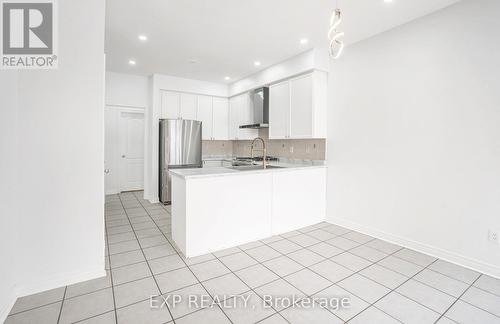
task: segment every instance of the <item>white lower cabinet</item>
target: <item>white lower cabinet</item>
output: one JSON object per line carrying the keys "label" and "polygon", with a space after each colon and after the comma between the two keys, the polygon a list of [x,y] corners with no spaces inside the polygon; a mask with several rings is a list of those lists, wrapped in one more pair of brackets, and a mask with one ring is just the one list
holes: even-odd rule
{"label": "white lower cabinet", "polygon": [[232,162],[228,160],[203,160],[203,167],[207,168],[214,167],[228,167],[232,166]]}
{"label": "white lower cabinet", "polygon": [[187,176],[172,172],[172,238],[186,257],[193,257],[233,247],[316,224],[325,220],[326,214],[326,167],[311,167],[298,169],[227,173],[219,174],[215,172],[199,177],[195,175]]}
{"label": "white lower cabinet", "polygon": [[273,191],[272,219],[271,226],[273,235],[280,234],[291,231],[324,221],[326,213],[326,168],[310,168],[312,169],[293,170],[274,173],[272,193]]}
{"label": "white lower cabinet", "polygon": [[223,167],[222,160],[203,160],[203,166],[204,168],[217,167]]}

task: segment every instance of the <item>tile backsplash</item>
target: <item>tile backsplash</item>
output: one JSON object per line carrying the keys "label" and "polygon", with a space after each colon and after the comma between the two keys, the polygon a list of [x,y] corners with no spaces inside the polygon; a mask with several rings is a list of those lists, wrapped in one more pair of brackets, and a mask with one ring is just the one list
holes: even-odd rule
{"label": "tile backsplash", "polygon": [[233,141],[215,141],[205,140],[203,141],[202,142],[202,155],[205,156],[233,156]]}
{"label": "tile backsplash", "polygon": [[[269,140],[268,129],[260,129],[259,136],[263,138],[266,143],[267,155],[276,157],[292,159],[319,160],[325,160],[326,154],[326,139],[299,139],[277,140]],[[203,141],[203,156],[250,156],[251,150],[251,141],[240,141]],[[261,152],[256,153],[260,156]]]}

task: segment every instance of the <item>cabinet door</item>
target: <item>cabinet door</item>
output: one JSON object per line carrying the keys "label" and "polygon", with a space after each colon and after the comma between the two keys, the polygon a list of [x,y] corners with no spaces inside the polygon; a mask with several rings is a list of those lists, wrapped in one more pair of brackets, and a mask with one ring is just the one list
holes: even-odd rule
{"label": "cabinet door", "polygon": [[222,161],[220,160],[204,160],[203,162],[203,166],[204,168],[215,167],[221,167],[222,165]]}
{"label": "cabinet door", "polygon": [[252,104],[249,93],[245,93],[240,96],[240,103],[238,113],[239,113],[238,137],[238,139],[246,140],[253,139],[258,136],[258,130],[254,129],[243,129],[239,128],[240,125],[254,124],[253,102]]}
{"label": "cabinet door", "polygon": [[212,135],[213,139],[218,140],[228,140],[229,138],[228,130],[229,126],[229,106],[227,98],[213,97],[213,126]]}
{"label": "cabinet door", "polygon": [[190,120],[197,120],[196,116],[197,108],[197,96],[193,94],[181,93],[180,96],[180,118]]}
{"label": "cabinet door", "polygon": [[289,137],[290,111],[290,93],[289,82],[287,81],[269,87],[270,88],[269,123],[269,139],[283,139]]}
{"label": "cabinet door", "polygon": [[167,91],[162,91],[161,96],[161,107],[160,118],[165,119],[176,119],[180,118],[179,110],[180,108],[180,94],[175,92]]}
{"label": "cabinet door", "polygon": [[212,97],[208,96],[198,96],[197,120],[202,121],[202,140],[211,140],[213,136],[213,122],[212,101]]}
{"label": "cabinet door", "polygon": [[238,138],[239,126],[239,105],[240,99],[238,95],[237,97],[233,97],[229,99],[229,124],[228,122],[229,129],[228,131],[230,140],[237,140]]}
{"label": "cabinet door", "polygon": [[290,82],[291,101],[290,110],[290,138],[311,138],[313,135],[313,123],[312,116],[313,112],[312,75],[308,75],[299,78],[293,79]]}

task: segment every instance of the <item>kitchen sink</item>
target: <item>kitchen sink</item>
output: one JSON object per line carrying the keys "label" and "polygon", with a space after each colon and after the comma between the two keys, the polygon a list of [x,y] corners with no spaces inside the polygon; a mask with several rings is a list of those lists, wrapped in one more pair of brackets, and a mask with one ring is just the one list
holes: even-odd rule
{"label": "kitchen sink", "polygon": [[[239,166],[235,166],[227,167],[230,169],[241,171],[264,170],[262,165],[241,165]],[[285,167],[270,165],[269,165],[265,167],[267,168],[265,169],[276,169],[283,168]]]}

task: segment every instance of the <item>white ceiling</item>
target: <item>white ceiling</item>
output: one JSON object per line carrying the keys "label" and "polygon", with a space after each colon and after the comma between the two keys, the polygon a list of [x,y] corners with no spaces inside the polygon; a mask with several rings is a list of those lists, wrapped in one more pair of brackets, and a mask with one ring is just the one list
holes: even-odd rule
{"label": "white ceiling", "polygon": [[[107,70],[118,72],[147,75],[159,73],[200,80],[224,82],[224,76],[231,76],[231,83],[315,46],[326,51],[328,42],[326,35],[331,11],[335,8],[335,0],[106,0],[106,38]],[[344,15],[344,21],[341,27],[346,33],[345,42],[351,44],[410,21],[455,3],[460,0],[395,0],[391,3],[386,3],[382,0],[338,0]],[[139,34],[148,35],[148,41],[142,42],[137,39]],[[298,43],[302,37],[310,40],[306,46]],[[259,68],[253,65],[255,59],[263,62]],[[129,58],[137,62],[136,66],[128,65]]]}

